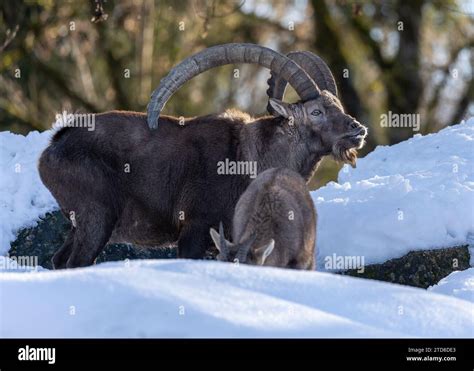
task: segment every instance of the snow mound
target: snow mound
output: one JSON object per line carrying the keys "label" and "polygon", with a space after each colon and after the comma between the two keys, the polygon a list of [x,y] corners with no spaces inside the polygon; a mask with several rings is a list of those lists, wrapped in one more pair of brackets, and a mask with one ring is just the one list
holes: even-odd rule
{"label": "snow mound", "polygon": [[470,118],[467,122],[446,128],[437,133],[424,136],[419,135],[393,146],[379,146],[365,157],[358,160],[356,170],[346,166],[339,172],[339,183],[332,182],[312,193],[319,216],[317,244],[319,251],[318,268],[323,270],[325,257],[335,253],[340,256],[363,256],[366,264],[381,263],[387,260],[400,257],[413,250],[443,248],[466,244],[468,233],[474,233],[474,118]]}
{"label": "snow mound", "polygon": [[58,271],[9,272],[0,274],[1,298],[0,337],[253,337],[473,337],[473,319],[474,303],[420,289],[326,273],[255,267],[216,262],[179,260],[141,261],[107,263],[91,267]]}
{"label": "snow mound", "polygon": [[0,132],[0,255],[6,254],[10,248],[10,244],[14,239],[19,229],[35,225],[39,217],[56,208],[57,204],[49,191],[45,188],[40,179],[37,168],[38,159],[41,153],[48,144],[52,131],[46,131],[41,133],[34,131],[25,136],[6,132]]}
{"label": "snow mound", "polygon": [[[455,271],[446,277],[441,280],[437,285],[432,286],[428,289],[429,291],[441,294],[450,295],[462,299],[467,300],[474,303],[474,268],[472,268],[462,271]],[[473,316],[474,318],[474,311]]]}

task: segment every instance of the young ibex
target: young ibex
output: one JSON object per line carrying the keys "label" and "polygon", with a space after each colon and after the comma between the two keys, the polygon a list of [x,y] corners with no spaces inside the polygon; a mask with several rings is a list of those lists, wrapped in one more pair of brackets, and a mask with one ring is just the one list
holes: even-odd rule
{"label": "young ibex", "polygon": [[[321,59],[309,52],[294,52],[286,56],[267,48],[251,44],[227,44],[209,48],[186,59],[174,68],[154,92],[148,108],[148,115],[132,112],[109,112],[95,116],[95,130],[78,127],[63,128],[55,134],[49,146],[42,154],[39,164],[40,178],[57,200],[64,214],[74,217],[72,229],[65,242],[53,258],[54,268],[85,266],[92,264],[107,242],[129,242],[141,245],[157,245],[178,242],[178,256],[182,258],[202,258],[212,243],[208,229],[222,221],[229,230],[235,204],[252,179],[247,175],[223,175],[216,170],[220,161],[256,163],[258,173],[272,167],[285,167],[295,171],[308,180],[323,156],[331,154],[337,159],[354,164],[357,149],[363,145],[367,130],[353,118],[345,113],[338,98],[334,80],[328,67]],[[249,120],[242,115],[212,115],[184,120],[184,126],[178,118],[159,115],[166,102],[184,83],[202,72],[214,67],[236,63],[254,63],[269,68],[272,73],[269,91],[271,116]],[[302,100],[294,104],[288,104],[281,101],[288,80]]]}
{"label": "young ibex", "polygon": [[211,227],[210,234],[219,252],[217,260],[288,268],[313,270],[315,265],[314,251],[315,247],[316,221],[316,212],[304,179],[297,173],[289,169],[281,168],[272,168],[261,173],[248,187],[239,200],[236,206],[232,226],[232,243],[225,239],[222,222],[219,227],[219,233]]}

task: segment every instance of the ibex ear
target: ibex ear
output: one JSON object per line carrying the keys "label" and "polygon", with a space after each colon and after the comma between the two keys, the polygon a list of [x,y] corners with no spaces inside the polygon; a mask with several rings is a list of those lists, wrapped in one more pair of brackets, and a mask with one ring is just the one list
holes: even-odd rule
{"label": "ibex ear", "polygon": [[272,252],[274,250],[275,242],[272,238],[268,244],[258,248],[256,252],[258,253],[256,254],[262,254],[262,265],[263,265],[265,261]]}
{"label": "ibex ear", "polygon": [[211,228],[210,229],[210,235],[217,249],[221,252],[221,239],[219,234],[215,229]]}
{"label": "ibex ear", "polygon": [[219,232],[212,228],[210,228],[210,236],[219,252],[220,253],[224,254],[226,257],[229,252],[229,248],[233,248],[234,244],[227,240],[224,236],[224,231],[222,223],[220,223],[219,230]]}
{"label": "ibex ear", "polygon": [[288,104],[284,102],[274,98],[269,98],[269,102],[273,109],[281,116],[287,118],[290,116],[289,106]]}

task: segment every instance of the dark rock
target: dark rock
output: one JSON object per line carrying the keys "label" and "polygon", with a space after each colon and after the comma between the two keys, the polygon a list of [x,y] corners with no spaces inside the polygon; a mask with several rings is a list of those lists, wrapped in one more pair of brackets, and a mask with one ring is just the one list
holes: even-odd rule
{"label": "dark rock", "polygon": [[160,247],[142,247],[124,243],[122,244],[110,244],[106,245],[105,249],[101,252],[97,258],[96,263],[100,263],[110,261],[121,261],[127,259],[131,260],[134,259],[171,259],[176,258],[176,249],[174,246]]}
{"label": "dark rock", "polygon": [[363,274],[355,270],[351,270],[343,272],[338,272],[341,274],[390,282],[419,287],[426,288],[437,283],[452,272],[458,270],[464,270],[469,268],[470,255],[467,245],[433,250],[413,251],[400,258],[390,260],[381,264],[376,264],[365,266]]}
{"label": "dark rock", "polygon": [[[57,211],[45,214],[39,221],[37,226],[20,230],[15,241],[11,244],[11,248],[9,252],[9,256],[37,256],[39,265],[45,268],[52,269],[51,259],[54,254],[62,245],[71,227],[70,221],[63,216],[61,212]],[[104,250],[98,255],[97,263],[109,261],[119,261],[127,259],[163,259],[176,258],[176,250],[173,246],[156,248],[145,248],[128,244],[108,244]]]}
{"label": "dark rock", "polygon": [[[341,274],[390,282],[425,288],[435,284],[455,270],[461,270],[469,268],[469,253],[467,245],[449,248],[432,250],[414,251],[400,258],[390,260],[384,263],[365,266],[364,273],[358,273],[356,269],[338,273]],[[34,228],[23,229],[18,233],[17,238],[11,245],[9,256],[38,256],[38,264],[46,268],[52,268],[51,259],[57,249],[61,247],[71,226],[69,221],[58,211],[46,214]],[[175,246],[161,247],[141,247],[128,244],[109,244],[99,255],[96,262],[117,261],[128,259],[163,259],[176,258],[176,250]],[[205,259],[214,259],[216,251],[209,251]]]}
{"label": "dark rock", "polygon": [[39,220],[38,224],[34,227],[20,230],[15,241],[11,243],[11,248],[9,252],[9,256],[38,256],[38,265],[47,268],[52,269],[51,259],[58,248],[61,247],[70,229],[71,223],[58,211],[47,213],[44,217]]}

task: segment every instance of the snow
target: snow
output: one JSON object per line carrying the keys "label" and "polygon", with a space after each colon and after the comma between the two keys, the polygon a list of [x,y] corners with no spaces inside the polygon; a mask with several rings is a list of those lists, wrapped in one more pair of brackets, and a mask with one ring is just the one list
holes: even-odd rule
{"label": "snow", "polygon": [[352,169],[346,165],[339,173],[338,183],[332,182],[312,193],[319,217],[317,244],[319,250],[318,269],[324,269],[324,258],[333,254],[340,256],[363,256],[365,264],[381,263],[389,259],[400,257],[413,250],[444,248],[467,244],[468,236],[474,232],[474,118],[470,118],[467,122],[446,128],[437,133],[424,136],[418,135],[394,146],[379,146],[365,157],[358,160],[356,169]]}
{"label": "snow", "polygon": [[474,337],[474,325],[473,320],[474,304],[468,301],[415,288],[321,272],[312,272],[250,266],[208,261],[170,260],[136,260],[132,261],[107,263],[91,267],[56,271],[11,271],[0,274],[1,299],[0,314],[0,337],[226,337]]}
{"label": "snow", "polygon": [[38,157],[49,142],[51,131],[46,131],[41,133],[34,131],[25,136],[4,132],[0,132],[0,251],[0,255],[6,254],[10,248],[10,244],[15,238],[16,234],[20,228],[34,226],[39,218],[47,212],[57,208],[57,203],[41,182],[37,169]]}
{"label": "snow", "polygon": [[463,271],[455,271],[446,277],[441,280],[437,285],[431,286],[428,290],[432,292],[449,295],[462,299],[467,300],[474,303],[474,268],[470,268]]}

